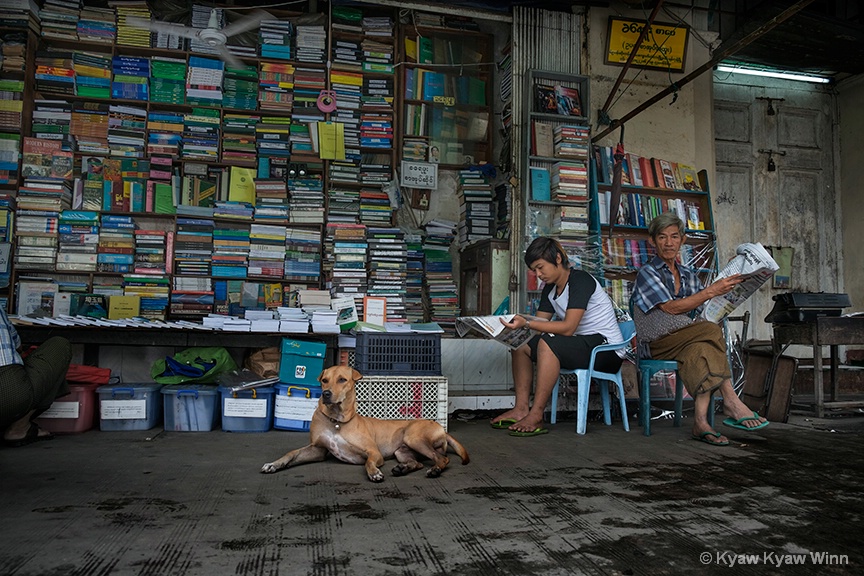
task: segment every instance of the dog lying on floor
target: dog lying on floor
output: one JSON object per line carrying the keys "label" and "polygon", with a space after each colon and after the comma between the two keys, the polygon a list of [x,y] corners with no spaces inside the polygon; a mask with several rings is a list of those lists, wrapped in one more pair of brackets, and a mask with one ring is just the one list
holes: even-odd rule
{"label": "dog lying on floor", "polygon": [[380,468],[386,459],[395,456],[398,463],[392,470],[393,475],[400,476],[424,468],[418,460],[418,454],[433,460],[433,466],[427,472],[427,477],[438,477],[450,462],[446,454],[448,447],[460,457],[463,465],[469,463],[469,456],[464,447],[444,430],[439,423],[429,420],[384,420],[362,416],[356,413],[355,382],[363,378],[359,372],[347,366],[334,366],[324,370],[318,379],[322,387],[322,393],[310,424],[311,444],[289,452],[277,460],[263,465],[262,473],[273,473],[285,468],[310,462],[323,461],[329,453],[342,461],[354,464],[364,464],[369,481],[380,482],[385,478]]}

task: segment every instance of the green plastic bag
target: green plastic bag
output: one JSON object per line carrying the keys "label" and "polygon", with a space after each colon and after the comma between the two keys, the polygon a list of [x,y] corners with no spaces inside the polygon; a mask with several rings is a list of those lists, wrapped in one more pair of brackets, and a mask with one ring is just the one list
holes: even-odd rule
{"label": "green plastic bag", "polygon": [[183,350],[171,356],[155,361],[151,367],[151,377],[155,382],[166,385],[192,382],[202,384],[214,383],[220,374],[235,370],[239,368],[233,358],[224,347],[195,347]]}

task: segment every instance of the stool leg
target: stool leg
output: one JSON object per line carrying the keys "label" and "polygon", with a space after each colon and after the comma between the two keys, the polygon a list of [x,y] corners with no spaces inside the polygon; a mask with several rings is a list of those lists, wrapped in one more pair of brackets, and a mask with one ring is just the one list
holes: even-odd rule
{"label": "stool leg", "polygon": [[641,380],[640,405],[640,411],[639,409],[641,423],[643,427],[643,433],[646,437],[651,435],[650,427],[651,425],[650,410],[650,375],[647,370],[643,370]]}
{"label": "stool leg", "polygon": [[683,405],[683,385],[678,379],[676,373],[676,387],[674,405],[674,427],[681,427]]}
{"label": "stool leg", "polygon": [[557,412],[558,396],[560,380],[560,376],[554,387],[551,395],[550,416],[550,423],[555,424],[557,420]]}

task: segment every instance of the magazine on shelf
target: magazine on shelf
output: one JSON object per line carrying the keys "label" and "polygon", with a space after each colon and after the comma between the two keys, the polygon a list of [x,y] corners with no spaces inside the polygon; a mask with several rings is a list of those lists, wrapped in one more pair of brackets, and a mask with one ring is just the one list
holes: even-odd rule
{"label": "magazine on shelf", "polygon": [[[510,322],[518,314],[458,317],[455,326],[457,334],[461,337],[472,331],[487,338],[501,343],[513,349],[517,349],[527,342],[536,333],[529,328],[523,327],[515,330],[505,326],[502,321]],[[530,322],[546,322],[544,318],[523,314],[519,314]]]}
{"label": "magazine on shelf", "polygon": [[703,318],[715,322],[720,322],[746,300],[768,280],[780,268],[768,251],[759,243],[742,243],[737,248],[735,257],[731,259],[718,275],[715,281],[735,274],[741,274],[744,280],[725,295],[715,297],[705,303],[702,314]]}

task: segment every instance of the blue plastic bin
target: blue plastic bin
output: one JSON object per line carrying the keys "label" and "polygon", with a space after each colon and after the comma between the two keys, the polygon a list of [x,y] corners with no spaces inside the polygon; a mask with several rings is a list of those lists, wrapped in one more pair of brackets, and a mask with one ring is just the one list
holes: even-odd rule
{"label": "blue plastic bin", "polygon": [[222,431],[231,432],[267,432],[272,426],[273,419],[275,390],[272,386],[253,388],[232,393],[231,387],[221,386],[218,388],[221,398]]}
{"label": "blue plastic bin", "polygon": [[285,430],[309,431],[311,420],[318,403],[322,391],[320,387],[299,386],[282,383],[275,384],[276,394],[274,412],[274,428]]}
{"label": "blue plastic bin", "polygon": [[132,430],[148,430],[156,426],[160,421],[162,413],[162,403],[158,395],[161,385],[157,383],[102,385],[96,391],[99,398],[100,430],[105,431]]}
{"label": "blue plastic bin", "polygon": [[164,400],[164,430],[169,431],[187,431],[196,432],[213,430],[219,421],[220,412],[217,402],[218,395],[217,386],[197,384],[178,384],[165,386],[161,390]]}

